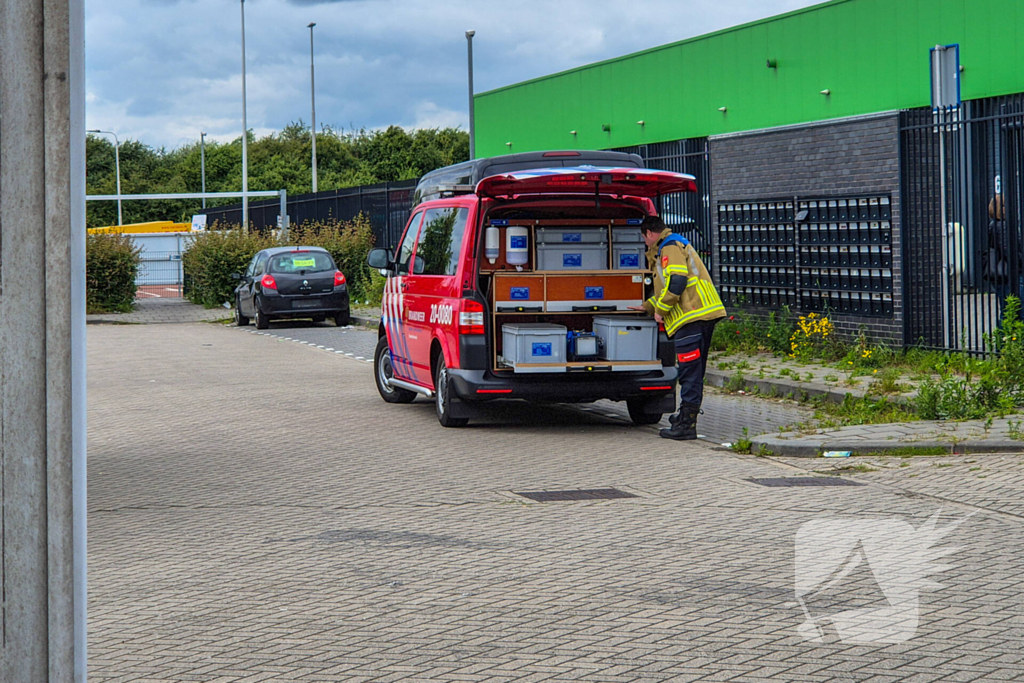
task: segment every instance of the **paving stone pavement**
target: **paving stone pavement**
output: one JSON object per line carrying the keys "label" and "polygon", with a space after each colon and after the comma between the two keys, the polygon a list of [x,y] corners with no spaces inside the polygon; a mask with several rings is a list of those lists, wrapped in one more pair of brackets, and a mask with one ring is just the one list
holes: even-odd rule
{"label": "paving stone pavement", "polygon": [[[746,433],[752,435],[778,432],[800,424],[809,423],[813,418],[813,410],[785,401],[762,399],[749,396],[731,395],[708,388],[704,403],[704,415],[699,418],[700,437],[716,444],[732,443]],[[330,352],[372,362],[377,340],[376,331],[358,327],[337,328],[329,323],[313,323],[309,321],[284,321],[272,324],[267,331],[256,331],[251,326],[240,329],[259,334],[315,347]],[[581,410],[592,412],[626,422],[630,422],[624,402],[601,401],[591,406],[581,406]],[[669,426],[667,415],[658,428]]]}
{"label": "paving stone pavement", "polygon": [[[440,428],[428,402],[388,406],[377,397],[370,366],[353,358],[216,325],[92,326],[89,336],[90,681],[569,681],[937,681],[1018,680],[1024,673],[1020,642],[1024,603],[1018,572],[1024,541],[1020,517],[984,507],[939,544],[960,547],[947,570],[933,576],[947,587],[922,596],[917,633],[904,643],[844,643],[826,620],[824,642],[808,642],[796,631],[805,618],[794,600],[794,539],[804,523],[838,518],[852,525],[894,517],[919,527],[941,507],[943,525],[980,508],[990,484],[938,467],[894,485],[883,477],[903,475],[897,470],[853,475],[865,486],[765,488],[747,480],[803,474],[809,461],[782,462],[658,439],[651,429],[561,406],[514,405],[462,430]],[[814,613],[887,604],[865,564],[808,607]],[[607,486],[634,491],[636,499],[535,504],[510,492]],[[930,497],[928,490],[974,491],[973,504]],[[1004,496],[1024,480],[1008,462]]]}
{"label": "paving stone pavement", "polygon": [[134,310],[130,313],[110,313],[86,315],[88,324],[148,324],[171,323],[206,322],[224,319],[233,317],[233,310],[221,308],[208,309],[191,303],[182,298],[136,299]]}

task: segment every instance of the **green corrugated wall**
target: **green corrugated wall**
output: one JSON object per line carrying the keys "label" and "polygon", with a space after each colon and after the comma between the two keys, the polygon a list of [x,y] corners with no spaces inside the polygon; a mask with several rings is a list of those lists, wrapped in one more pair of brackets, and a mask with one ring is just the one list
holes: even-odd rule
{"label": "green corrugated wall", "polygon": [[[762,128],[929,105],[929,47],[960,43],[963,100],[1024,91],[1024,0],[835,0],[813,7],[480,94],[474,98],[478,157],[545,149],[603,149]],[[766,59],[778,60],[776,69],[766,67]]]}

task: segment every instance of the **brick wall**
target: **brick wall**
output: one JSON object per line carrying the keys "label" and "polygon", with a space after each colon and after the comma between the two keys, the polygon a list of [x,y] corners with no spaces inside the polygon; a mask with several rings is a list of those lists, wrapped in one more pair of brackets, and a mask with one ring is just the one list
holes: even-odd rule
{"label": "brick wall", "polygon": [[845,336],[856,336],[863,325],[872,340],[903,345],[903,314],[898,115],[893,113],[873,117],[787,128],[733,136],[710,138],[712,222],[713,249],[718,253],[718,222],[716,206],[720,202],[778,199],[798,196],[803,198],[840,197],[852,195],[887,194],[892,198],[893,319],[832,314],[834,325]]}

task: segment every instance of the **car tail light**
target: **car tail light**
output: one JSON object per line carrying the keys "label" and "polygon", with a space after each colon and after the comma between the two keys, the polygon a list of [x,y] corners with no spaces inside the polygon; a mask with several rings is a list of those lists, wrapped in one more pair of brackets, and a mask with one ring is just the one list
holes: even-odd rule
{"label": "car tail light", "polygon": [[334,274],[334,285],[335,287],[346,284],[346,279],[344,275],[340,270],[336,270]]}
{"label": "car tail light", "polygon": [[560,157],[581,156],[579,152],[571,151],[561,151],[557,152],[546,152],[541,156],[546,157]]}
{"label": "car tail light", "polygon": [[265,274],[260,281],[261,286],[266,289],[277,290],[276,281],[274,277],[270,274]]}
{"label": "car tail light", "polygon": [[672,390],[673,386],[667,385],[669,386],[653,386],[639,387],[643,391],[667,391]]}
{"label": "car tail light", "polygon": [[484,308],[482,304],[474,300],[466,299],[462,299],[459,314],[459,334],[464,335],[479,335],[485,333],[484,324]]}

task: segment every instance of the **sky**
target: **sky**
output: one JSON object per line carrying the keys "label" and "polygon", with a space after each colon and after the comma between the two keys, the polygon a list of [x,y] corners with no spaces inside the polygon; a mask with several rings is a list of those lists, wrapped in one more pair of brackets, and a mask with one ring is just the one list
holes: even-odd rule
{"label": "sky", "polygon": [[[816,4],[816,0],[477,0],[248,0],[245,4],[247,126],[261,137],[296,121],[310,122],[310,22],[314,22],[317,125],[343,129],[468,127],[466,30],[474,29],[474,78],[476,93]],[[168,150],[197,141],[202,130],[213,140],[230,141],[241,133],[241,9],[239,0],[86,0],[87,127],[115,131],[122,140],[133,139]]]}

